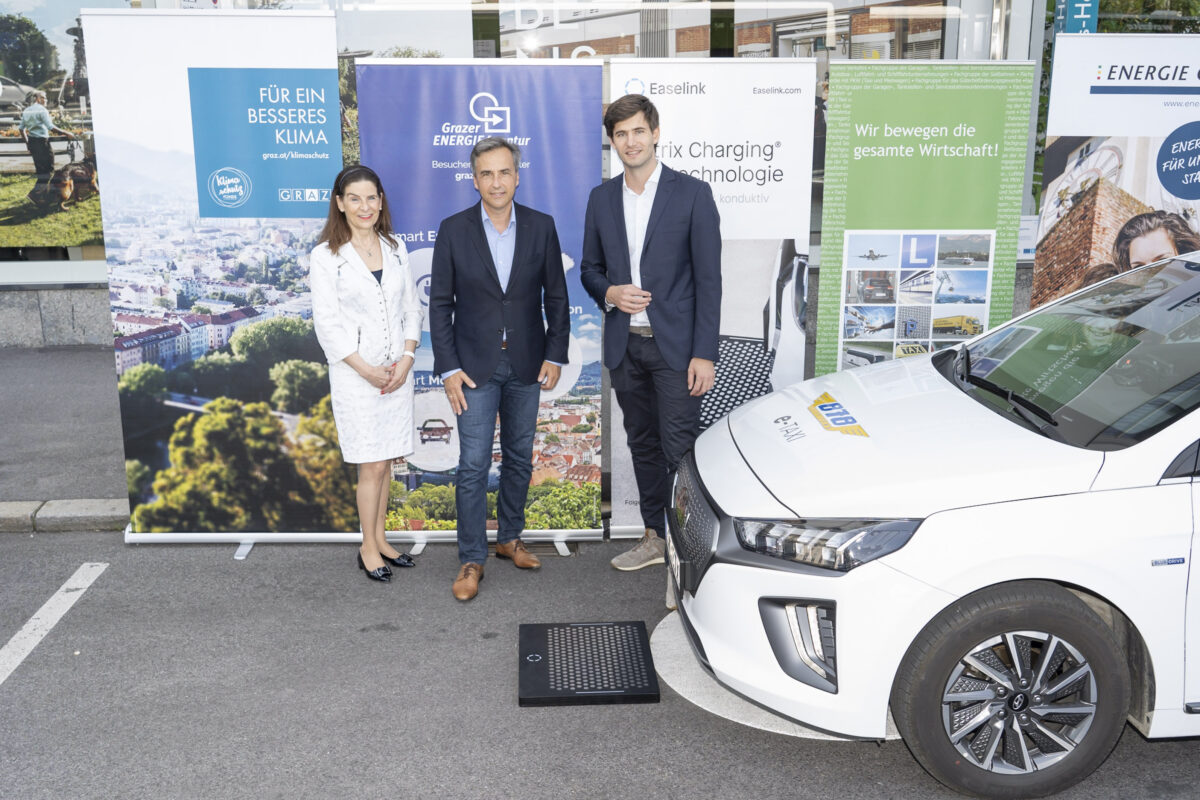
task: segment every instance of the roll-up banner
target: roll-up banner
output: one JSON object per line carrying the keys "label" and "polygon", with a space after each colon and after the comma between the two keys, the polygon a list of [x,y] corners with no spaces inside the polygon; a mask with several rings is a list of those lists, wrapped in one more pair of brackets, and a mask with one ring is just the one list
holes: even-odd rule
{"label": "roll-up banner", "polygon": [[831,63],[827,125],[816,374],[931,352],[960,342],[1010,318],[1034,76],[1033,64],[1005,62],[922,64]]}
{"label": "roll-up banner", "polygon": [[328,210],[330,186],[341,165],[335,19],[330,12],[83,11],[99,165],[117,369],[132,510],[132,533],[211,534],[234,532],[355,531],[353,473],[340,461],[328,399],[327,364],[312,332],[307,260]]}
{"label": "roll-up banner", "polygon": [[[571,306],[570,357],[554,390],[542,394],[533,457],[534,472],[526,511],[528,529],[596,529],[600,527],[601,419],[600,314],[578,280],[585,208],[589,190],[601,180],[600,124],[602,75],[600,62],[504,62],[360,59],[357,68],[359,130],[363,162],[378,171],[387,189],[394,226],[407,245],[420,295],[427,301],[434,240],[442,219],[480,202],[472,181],[469,153],[477,140],[496,135],[518,144],[522,152],[516,201],[553,216],[560,241]],[[405,483],[414,513],[422,516],[411,524],[428,529],[455,528],[453,483],[459,442],[456,419],[433,367],[427,319],[414,371],[416,395],[414,452],[397,478]],[[498,437],[488,493],[499,488],[500,450]]]}
{"label": "roll-up banner", "polygon": [[[661,133],[656,154],[664,164],[710,183],[721,218],[722,254],[722,295],[719,357],[714,388],[704,398],[701,409],[702,429],[745,401],[803,378],[806,342],[804,301],[808,270],[814,118],[817,87],[815,59],[730,60],[686,59],[621,59],[610,62],[610,101],[629,93],[644,93],[659,110]],[[643,529],[632,465],[616,400],[610,397],[611,530],[614,536],[641,536]],[[609,162],[612,176],[623,170],[615,153]]]}
{"label": "roll-up banner", "polygon": [[1096,281],[1159,258],[1200,249],[1200,67],[1195,56],[1200,49],[1200,35],[1089,34],[1056,37],[1043,172],[1044,177],[1031,305],[1037,306]]}

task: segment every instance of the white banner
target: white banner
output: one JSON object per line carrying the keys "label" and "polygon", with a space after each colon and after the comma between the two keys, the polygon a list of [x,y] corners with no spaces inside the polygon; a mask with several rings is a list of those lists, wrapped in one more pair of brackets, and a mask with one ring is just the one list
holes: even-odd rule
{"label": "white banner", "polygon": [[180,533],[353,531],[356,524],[351,479],[333,442],[325,359],[313,335],[308,279],[309,254],[327,215],[329,189],[342,165],[335,18],[331,12],[213,11],[83,11],[101,185],[104,228],[127,467],[133,477],[132,532]]}
{"label": "white banner", "polygon": [[1056,39],[1045,152],[1044,187],[1039,222],[1032,303],[1036,306],[1097,280],[1152,260],[1200,247],[1197,221],[1200,217],[1200,66],[1195,57],[1200,48],[1200,35],[1089,34],[1060,36]]}
{"label": "white banner", "polygon": [[[722,292],[720,350],[715,387],[703,400],[700,423],[704,428],[745,401],[803,377],[806,340],[803,325],[812,184],[813,135],[818,93],[816,62],[811,59],[734,60],[689,59],[621,59],[610,62],[610,102],[628,93],[646,94],[660,113],[659,159],[668,166],[710,183],[721,218],[722,252]],[[610,402],[611,523],[615,534],[642,535],[637,490],[616,399]],[[621,161],[613,153],[609,170],[614,176],[622,171]]]}

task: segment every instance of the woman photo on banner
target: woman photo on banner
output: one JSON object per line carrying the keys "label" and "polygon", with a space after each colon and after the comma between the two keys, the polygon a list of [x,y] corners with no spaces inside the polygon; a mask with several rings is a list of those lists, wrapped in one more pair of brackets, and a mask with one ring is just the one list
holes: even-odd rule
{"label": "woman photo on banner", "polygon": [[422,308],[411,274],[407,249],[394,234],[383,188],[377,174],[366,166],[354,165],[344,169],[335,179],[326,223],[311,256],[310,278],[315,332],[329,362],[331,402],[343,459],[358,466],[357,506],[363,538],[356,560],[369,579],[388,582],[392,574],[388,564],[399,567],[414,566],[411,556],[397,552],[386,540],[386,517],[393,460],[413,452],[413,382],[410,377],[422,328]]}

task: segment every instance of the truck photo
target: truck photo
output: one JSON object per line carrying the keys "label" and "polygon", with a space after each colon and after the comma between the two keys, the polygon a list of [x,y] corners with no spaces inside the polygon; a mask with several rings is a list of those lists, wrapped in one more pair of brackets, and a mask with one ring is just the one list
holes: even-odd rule
{"label": "truck photo", "polygon": [[980,322],[977,318],[965,315],[950,316],[933,320],[933,333],[938,334],[951,334],[969,336],[973,336],[982,332],[983,328]]}
{"label": "truck photo", "polygon": [[419,428],[420,441],[423,444],[433,441],[440,441],[449,444],[452,428],[445,420],[438,418],[432,418],[425,420]]}

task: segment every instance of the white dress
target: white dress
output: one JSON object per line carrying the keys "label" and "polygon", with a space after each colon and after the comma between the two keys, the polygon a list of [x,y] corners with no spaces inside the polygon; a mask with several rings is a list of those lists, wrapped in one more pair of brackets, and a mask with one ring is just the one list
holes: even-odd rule
{"label": "white dress", "polygon": [[397,390],[384,396],[343,360],[356,351],[371,365],[391,364],[402,357],[406,340],[421,341],[422,307],[412,278],[406,247],[398,239],[396,248],[380,238],[383,261],[382,282],[377,280],[349,241],[334,254],[325,242],[317,246],[311,253],[310,278],[315,332],[329,362],[329,378],[333,412],[344,461],[354,464],[390,460],[413,452],[413,376]]}

